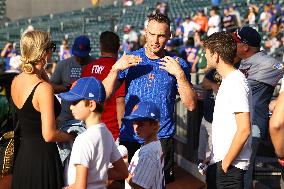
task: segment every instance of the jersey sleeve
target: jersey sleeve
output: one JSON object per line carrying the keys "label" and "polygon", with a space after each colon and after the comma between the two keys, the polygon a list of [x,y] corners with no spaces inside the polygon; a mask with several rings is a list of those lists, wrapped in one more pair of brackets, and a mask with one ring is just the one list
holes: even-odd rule
{"label": "jersey sleeve", "polygon": [[133,173],[132,182],[142,187],[148,189],[152,187],[150,186],[153,186],[156,173],[158,171],[156,166],[155,165],[155,161],[153,161],[147,156],[141,156],[138,161],[138,163]]}
{"label": "jersey sleeve", "polygon": [[89,168],[89,164],[91,159],[91,151],[89,149],[88,144],[82,137],[78,136],[75,140],[73,145],[70,159],[70,163],[72,163],[74,165],[79,164],[85,167]]}

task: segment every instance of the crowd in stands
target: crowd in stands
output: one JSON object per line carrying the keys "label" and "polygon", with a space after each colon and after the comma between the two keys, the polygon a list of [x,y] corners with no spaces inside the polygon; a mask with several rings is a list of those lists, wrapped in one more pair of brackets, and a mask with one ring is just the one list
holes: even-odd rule
{"label": "crowd in stands", "polygon": [[[213,5],[209,10],[201,9],[184,17],[174,17],[171,24],[167,16],[170,8],[166,2],[158,2],[155,6],[155,10],[149,14],[142,31],[137,31],[135,26],[127,25],[123,26],[123,36],[119,36],[113,32],[105,31],[101,33],[99,43],[100,57],[94,57],[90,54],[92,50],[90,45],[91,41],[87,36],[77,36],[73,44],[69,44],[68,38],[64,38],[58,49],[52,40],[52,36],[45,32],[30,28],[22,34],[19,53],[18,42],[8,42],[1,50],[1,72],[15,72],[19,74],[12,83],[12,99],[19,117],[23,141],[14,169],[14,177],[5,177],[13,188],[36,188],[52,184],[55,189],[64,186],[68,189],[79,187],[88,188],[105,187],[108,180],[109,187],[142,188],[162,189],[175,180],[174,169],[174,147],[175,121],[173,117],[176,94],[190,112],[196,108],[197,95],[193,86],[199,82],[193,83],[191,73],[205,73],[202,86],[206,93],[204,100],[204,113],[200,128],[198,158],[202,166],[209,166],[206,180],[209,189],[224,188],[232,183],[237,188],[251,189],[254,161],[260,140],[264,139],[268,131],[269,105],[275,88],[284,73],[283,65],[284,25],[283,8],[276,3],[266,3],[263,8],[255,4],[249,4],[246,15],[241,15],[237,6],[231,5],[223,9]],[[142,0],[125,0],[123,6],[135,6],[141,4]],[[51,60],[52,55],[57,49],[58,63]],[[276,53],[281,50],[277,60],[271,57],[272,53]],[[27,173],[29,179],[22,177],[23,170],[31,170]],[[29,123],[33,126],[42,125],[41,129],[28,127]],[[38,152],[40,156],[30,156],[33,150]],[[234,128],[226,128],[226,123],[231,123]],[[49,178],[50,171],[56,174]],[[231,146],[225,140],[233,142]],[[25,157],[31,158],[25,163]],[[35,177],[42,174],[47,177]],[[50,108],[60,110],[53,112]],[[283,157],[279,157],[279,161],[283,161]],[[48,164],[50,160],[55,166]],[[274,111],[274,105],[269,111]],[[51,153],[43,155],[47,151]]]}

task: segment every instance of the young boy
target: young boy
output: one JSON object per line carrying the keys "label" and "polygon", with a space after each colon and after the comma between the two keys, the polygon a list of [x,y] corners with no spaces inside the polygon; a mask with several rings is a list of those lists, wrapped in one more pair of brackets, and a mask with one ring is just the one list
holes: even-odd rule
{"label": "young boy", "polygon": [[206,175],[207,189],[217,189],[225,188],[244,189],[244,172],[248,169],[251,153],[251,125],[250,118],[252,94],[247,80],[243,74],[234,68],[234,60],[236,56],[237,46],[231,34],[224,32],[216,32],[208,37],[204,42],[205,56],[209,67],[215,68],[222,77],[222,82],[218,90],[215,103],[212,126],[212,154],[211,165],[208,167]]}
{"label": "young boy", "polygon": [[141,102],[134,106],[131,114],[122,119],[124,121],[128,121],[133,123],[134,130],[140,138],[144,140],[144,144],[141,148],[137,150],[132,158],[129,166],[128,167],[129,175],[126,180],[125,189],[139,189],[143,188],[152,189],[161,189],[165,188],[164,172],[163,169],[164,165],[164,161],[161,144],[157,137],[157,133],[160,127],[159,126],[160,112],[154,103],[148,102]]}
{"label": "young boy", "polygon": [[[102,83],[93,77],[86,77],[78,80],[74,85],[69,92],[61,93],[60,96],[64,100],[72,102],[70,108],[75,119],[85,121],[87,130],[78,136],[77,137],[73,145],[68,169],[67,174],[67,189],[77,188],[98,189],[106,188],[107,179],[124,179],[128,176],[127,168],[116,146],[112,135],[106,127],[104,123],[101,122],[101,115],[103,111],[103,105],[106,96],[104,87]],[[113,164],[113,168],[108,169],[109,162]]]}

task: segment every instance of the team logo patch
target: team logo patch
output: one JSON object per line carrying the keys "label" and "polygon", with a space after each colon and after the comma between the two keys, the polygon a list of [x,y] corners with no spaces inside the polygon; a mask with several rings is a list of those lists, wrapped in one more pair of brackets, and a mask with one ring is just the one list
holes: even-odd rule
{"label": "team logo patch", "polygon": [[273,67],[275,69],[283,69],[283,67],[284,67],[282,63],[277,63],[279,64],[274,64]]}
{"label": "team logo patch", "polygon": [[132,112],[136,111],[137,110],[139,106],[137,105],[135,105],[132,110]]}

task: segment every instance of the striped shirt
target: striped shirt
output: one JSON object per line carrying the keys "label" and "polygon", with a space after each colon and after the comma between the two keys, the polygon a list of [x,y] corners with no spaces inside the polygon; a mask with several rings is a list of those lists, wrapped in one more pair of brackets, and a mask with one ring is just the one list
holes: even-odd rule
{"label": "striped shirt", "polygon": [[[146,189],[164,189],[165,187],[164,172],[163,170],[164,166],[164,158],[163,156],[161,144],[159,140],[150,143],[143,146],[135,152],[134,156],[132,157],[131,162],[128,168],[129,173],[132,175],[132,182]],[[131,187],[126,181],[125,184],[125,189],[131,189]]]}
{"label": "striped shirt", "polygon": [[[161,114],[160,123],[160,129],[158,133],[158,138],[167,138],[172,137],[175,133],[174,121],[173,117],[175,101],[178,90],[177,81],[175,77],[166,71],[159,68],[159,62],[161,62],[161,59],[149,59],[145,54],[144,48],[138,50],[131,53],[132,54],[141,57],[142,61],[138,65],[125,70],[119,74],[119,80],[125,80],[126,87],[125,108],[125,116],[128,116],[131,112],[134,106],[139,102],[147,101],[155,103],[160,109]],[[122,125],[120,133],[120,140],[123,141],[142,142],[135,133],[131,123],[125,122]],[[179,62],[189,82],[190,82],[190,76],[189,69],[186,62],[179,58]]]}

